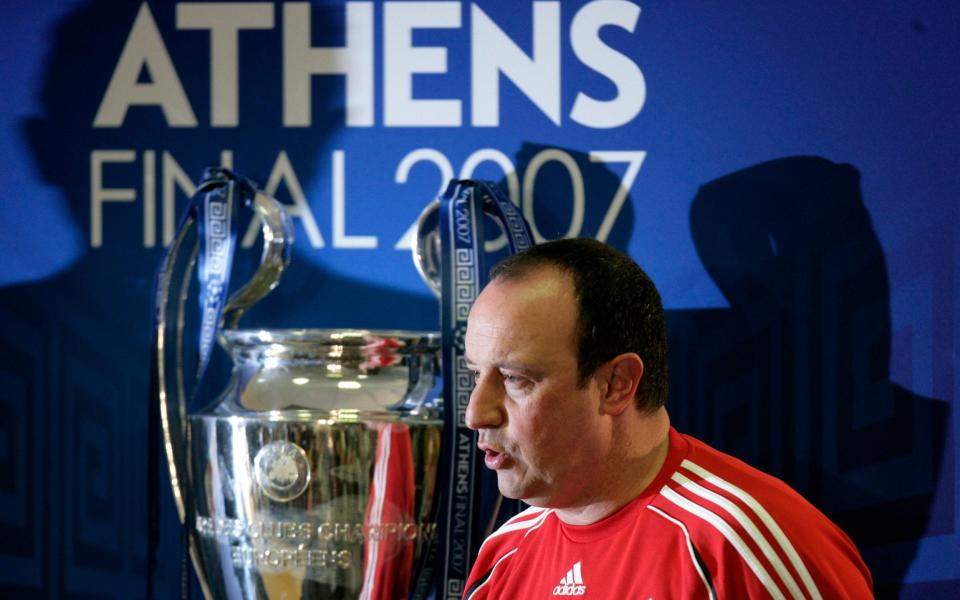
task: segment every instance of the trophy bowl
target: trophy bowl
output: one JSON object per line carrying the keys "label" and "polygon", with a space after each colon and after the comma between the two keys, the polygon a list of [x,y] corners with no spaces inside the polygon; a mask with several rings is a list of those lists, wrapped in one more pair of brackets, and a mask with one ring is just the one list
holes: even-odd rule
{"label": "trophy bowl", "polygon": [[434,512],[443,423],[435,403],[440,341],[438,334],[397,331],[304,330],[225,330],[219,340],[233,358],[233,371],[225,390],[209,406],[187,416],[187,468],[190,535],[194,561],[207,595],[212,598],[294,600],[307,599],[408,599],[424,566],[429,567],[428,550],[437,534]]}

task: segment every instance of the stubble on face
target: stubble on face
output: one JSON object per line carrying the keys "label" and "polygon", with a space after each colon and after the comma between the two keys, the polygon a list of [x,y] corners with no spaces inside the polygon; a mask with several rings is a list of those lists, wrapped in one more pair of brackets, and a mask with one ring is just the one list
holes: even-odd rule
{"label": "stubble on face", "polygon": [[479,376],[473,409],[481,447],[491,450],[495,460],[487,462],[496,466],[500,492],[508,497],[525,499],[530,504],[557,507],[578,501],[590,479],[591,460],[596,454],[597,393],[592,381],[579,388],[575,336],[577,306],[569,276],[554,268],[544,267],[516,279],[494,281],[484,290],[471,311],[466,338],[468,360]]}

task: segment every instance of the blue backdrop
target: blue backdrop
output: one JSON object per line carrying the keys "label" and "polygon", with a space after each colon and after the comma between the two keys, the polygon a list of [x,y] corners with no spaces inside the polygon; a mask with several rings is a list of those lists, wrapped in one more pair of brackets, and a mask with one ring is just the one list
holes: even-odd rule
{"label": "blue backdrop", "polygon": [[[143,595],[145,566],[145,442],[152,272],[204,165],[222,162],[255,179],[291,207],[298,230],[293,266],[279,289],[243,321],[254,326],[437,328],[438,306],[411,266],[408,234],[419,213],[451,176],[500,180],[542,237],[595,236],[628,251],[651,274],[663,294],[671,330],[671,415],[676,426],[787,480],[851,533],[873,571],[880,597],[943,598],[960,596],[960,552],[955,401],[960,391],[957,306],[960,266],[958,183],[960,5],[953,3],[766,2],[760,3],[600,2],[235,2],[8,1],[1,7],[2,75],[0,156],[5,184],[0,233],[0,596],[22,598],[129,598]],[[174,593],[179,551],[171,499],[163,487],[162,598]],[[260,252],[252,235],[240,253],[241,274]]]}

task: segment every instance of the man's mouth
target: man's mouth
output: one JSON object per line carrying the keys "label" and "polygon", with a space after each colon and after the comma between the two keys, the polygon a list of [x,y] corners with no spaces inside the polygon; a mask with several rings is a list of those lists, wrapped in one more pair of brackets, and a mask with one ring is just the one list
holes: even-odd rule
{"label": "man's mouth", "polygon": [[493,451],[486,451],[485,456],[485,464],[489,469],[496,470],[502,467],[506,459],[506,455],[502,453]]}
{"label": "man's mouth", "polygon": [[484,452],[484,460],[486,467],[493,470],[497,470],[503,467],[507,457],[507,455],[494,447],[482,443],[477,446]]}

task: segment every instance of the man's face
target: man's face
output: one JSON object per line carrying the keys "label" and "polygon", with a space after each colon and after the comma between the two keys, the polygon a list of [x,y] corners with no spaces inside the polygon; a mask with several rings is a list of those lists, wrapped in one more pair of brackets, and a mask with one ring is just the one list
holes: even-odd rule
{"label": "man's face", "polygon": [[575,334],[577,307],[570,278],[553,267],[542,267],[517,280],[493,281],[485,288],[471,309],[466,336],[466,359],[477,380],[466,413],[466,426],[479,431],[479,446],[485,453],[486,466],[497,471],[499,489],[505,497],[525,499],[529,504],[559,508],[575,505],[596,492],[592,475],[603,468],[596,463],[606,450],[610,440],[600,413],[601,388],[593,376],[579,388]]}

